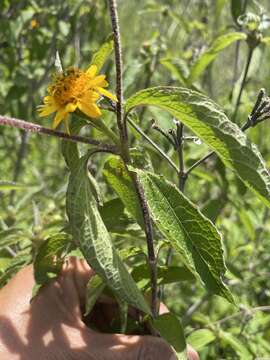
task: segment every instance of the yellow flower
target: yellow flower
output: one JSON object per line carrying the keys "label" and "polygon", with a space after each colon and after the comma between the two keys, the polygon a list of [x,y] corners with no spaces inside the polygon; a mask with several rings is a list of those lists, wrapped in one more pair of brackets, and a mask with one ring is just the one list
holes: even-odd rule
{"label": "yellow flower", "polygon": [[30,27],[33,29],[38,27],[39,26],[39,22],[35,19],[32,19],[30,23]]}
{"label": "yellow flower", "polygon": [[97,65],[92,65],[85,71],[72,67],[59,74],[57,74],[52,84],[47,88],[48,95],[43,98],[44,105],[38,106],[39,116],[47,116],[52,113],[56,112],[52,126],[53,130],[57,127],[63,119],[69,134],[68,121],[67,122],[68,114],[74,112],[77,108],[89,117],[92,118],[98,118],[102,114],[100,109],[96,103],[103,96],[111,99],[117,101],[116,97],[105,89],[103,88],[108,86],[108,83],[105,79],[105,75],[96,75],[97,71]]}

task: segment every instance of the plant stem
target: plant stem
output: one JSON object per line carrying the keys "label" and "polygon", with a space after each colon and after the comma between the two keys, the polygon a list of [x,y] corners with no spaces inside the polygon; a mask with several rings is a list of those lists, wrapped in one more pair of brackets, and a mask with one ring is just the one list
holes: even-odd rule
{"label": "plant stem", "polygon": [[[130,158],[128,142],[128,136],[126,122],[126,117],[124,117],[123,102],[123,92],[122,79],[123,75],[122,68],[122,56],[120,32],[116,0],[108,0],[109,7],[112,26],[114,37],[115,61],[116,65],[116,92],[118,100],[116,107],[117,123],[120,136],[122,158],[126,166],[130,163]],[[156,259],[154,245],[152,224],[148,206],[145,197],[143,189],[136,174],[130,172],[137,193],[142,211],[144,221],[147,244],[149,269],[150,269],[151,285],[152,294],[151,307],[153,317],[156,317],[158,313],[158,305],[157,272]]]}
{"label": "plant stem", "polygon": [[212,151],[209,153],[201,159],[194,163],[186,172],[186,176],[187,176],[197,167],[202,163],[212,156],[213,155],[216,153],[213,151]]}
{"label": "plant stem", "polygon": [[[184,126],[182,122],[178,123],[177,124],[177,131],[176,136],[177,134],[177,141],[179,165],[178,178],[179,176],[179,190],[184,193],[184,190],[187,178],[187,175],[185,171],[184,159],[183,146],[183,142],[184,138],[183,134]],[[166,266],[170,266],[173,254],[173,247],[169,247],[166,258],[166,263],[165,261]],[[163,288],[161,293],[165,292],[164,291]]]}
{"label": "plant stem", "polygon": [[29,122],[19,119],[0,115],[0,125],[4,125],[13,127],[21,129],[28,132],[38,133],[56,137],[64,139],[68,141],[84,143],[90,145],[94,145],[98,148],[112,153],[118,153],[116,146],[108,144],[102,143],[96,140],[87,138],[81,136],[73,135],[69,135],[65,133],[54,130]]}
{"label": "plant stem", "polygon": [[254,51],[254,47],[250,46],[249,45],[248,55],[243,78],[240,89],[237,99],[235,108],[234,113],[232,117],[232,121],[235,122],[239,108],[239,107],[241,100],[243,91],[245,86],[248,73],[251,61]]}
{"label": "plant stem", "polygon": [[183,129],[184,127],[182,123],[181,122],[178,126],[177,124],[177,130],[178,148],[179,168],[179,187],[180,191],[184,192],[185,183],[187,178],[185,171],[184,163],[183,146]]}
{"label": "plant stem", "polygon": [[122,152],[128,157],[125,153],[128,152],[128,145],[127,143],[128,139],[128,135],[126,125],[124,118],[123,99],[123,85],[122,74],[123,74],[122,55],[121,40],[117,6],[116,0],[108,0],[112,27],[113,32],[114,36],[115,64],[116,68],[116,93],[118,101],[116,104],[117,123],[122,147],[123,147]]}
{"label": "plant stem", "polygon": [[131,120],[130,116],[127,116],[127,122],[150,144],[158,151],[161,155],[171,166],[178,174],[178,168],[176,165],[167,155],[149,136],[145,134],[143,130],[132,120]]}

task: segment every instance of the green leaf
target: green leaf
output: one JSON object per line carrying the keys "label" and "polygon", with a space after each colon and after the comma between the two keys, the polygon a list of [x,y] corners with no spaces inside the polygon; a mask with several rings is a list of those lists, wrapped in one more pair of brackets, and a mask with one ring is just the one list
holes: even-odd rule
{"label": "green leaf", "polygon": [[18,190],[26,189],[27,185],[25,185],[9,181],[0,181],[0,191]]}
{"label": "green leaf", "polygon": [[168,343],[173,347],[177,354],[179,359],[186,359],[185,353],[186,351],[186,343],[183,328],[181,323],[179,319],[174,315],[170,313],[166,313],[158,316],[153,322],[153,326]]}
{"label": "green leaf", "polygon": [[181,59],[176,59],[164,58],[160,60],[160,63],[168,70],[169,70],[173,78],[174,78],[184,85],[186,84],[186,78],[188,75],[188,71],[185,64],[184,63]]}
{"label": "green leaf", "polygon": [[182,260],[189,269],[195,276],[199,275],[210,291],[225,298],[230,302],[234,303],[233,297],[228,289],[221,279],[226,270],[223,257],[223,252],[220,235],[215,227],[176,187],[176,186],[165,180],[163,177],[136,169],[140,181],[143,187],[148,204],[154,221],[160,230],[179,254],[181,255]]}
{"label": "green leaf", "polygon": [[57,234],[52,236],[43,243],[40,247],[36,257],[34,261],[34,272],[35,280],[38,285],[44,285],[53,278],[57,277],[61,269],[63,261],[62,255],[67,247],[67,236],[64,234]]}
{"label": "green leaf", "polygon": [[102,279],[99,275],[94,275],[89,281],[87,285],[86,294],[85,312],[84,316],[88,315],[92,310],[97,300],[102,293],[106,286],[106,285]]}
{"label": "green leaf", "polygon": [[103,222],[97,207],[96,201],[91,191],[87,169],[88,154],[79,160],[76,168],[71,172],[67,193],[67,212],[73,236],[88,263],[103,280],[110,289],[114,292],[115,296],[141,310],[146,313],[150,313],[149,308],[135,283],[115,249],[112,243],[108,232]]}
{"label": "green leaf", "polygon": [[3,249],[4,247],[12,245],[18,243],[18,235],[20,235],[21,231],[21,229],[15,228],[8,228],[10,229],[0,231],[0,249]]}
{"label": "green leaf", "polygon": [[[195,278],[191,271],[185,267],[175,266],[165,267],[167,266],[158,266],[157,269],[157,281],[158,285],[162,285],[167,284],[174,283],[182,281],[194,281]],[[151,286],[149,266],[147,264],[141,264],[132,268],[132,276],[137,283],[140,289],[141,288],[145,289]]]}
{"label": "green leaf", "polygon": [[190,85],[200,76],[208,65],[216,58],[219,53],[233,43],[239,40],[244,40],[247,38],[246,34],[239,32],[233,32],[221,36],[215,39],[211,46],[201,55],[193,65],[190,71],[190,74],[186,82]]}
{"label": "green leaf", "polygon": [[248,352],[246,344],[244,344],[236,337],[229,333],[225,332],[222,331],[219,335],[221,340],[232,347],[240,358],[240,359],[247,360],[251,359],[253,358],[249,351]]}
{"label": "green leaf", "polygon": [[96,65],[98,69],[97,72],[99,72],[105,62],[112,52],[114,47],[113,36],[114,35],[110,35],[107,40],[100,48],[97,52],[95,52],[92,58],[90,65]]}
{"label": "green leaf", "polygon": [[16,274],[19,270],[31,262],[31,254],[29,253],[29,249],[26,250],[23,250],[18,252],[15,257],[11,259],[8,266],[5,270],[5,271],[0,277],[0,288],[4,285],[5,285],[9,278],[10,278]]}
{"label": "green leaf", "polygon": [[267,45],[269,45],[270,43],[270,36],[266,37],[265,37],[260,41],[263,43]]}
{"label": "green leaf", "polygon": [[[71,169],[76,166],[80,156],[77,143],[73,143],[73,142],[65,140],[63,140],[62,143],[62,153],[64,157],[66,163],[69,169]],[[84,119],[78,118],[74,114],[72,119],[69,128],[70,126],[70,131],[72,135],[78,135],[82,127],[86,125],[87,123]]]}
{"label": "green leaf", "polygon": [[121,159],[115,156],[111,156],[106,162],[104,168],[103,173],[106,179],[110,185],[116,192],[125,206],[128,211],[142,228],[144,228],[144,223],[142,213],[137,194],[134,187],[132,180],[126,169],[124,164]]}
{"label": "green leaf", "polygon": [[198,351],[216,339],[216,337],[214,333],[211,330],[207,329],[200,329],[193,332],[187,337],[187,341],[192,347]]}
{"label": "green leaf", "polygon": [[134,246],[129,246],[131,247],[126,247],[120,250],[119,251],[119,255],[123,261],[124,260],[125,260],[132,257],[139,255],[144,255],[145,257],[145,254],[141,248]]}
{"label": "green leaf", "polygon": [[231,12],[233,19],[236,24],[238,24],[237,20],[240,15],[242,14],[243,4],[243,0],[231,0]]}
{"label": "green leaf", "polygon": [[[104,205],[100,208],[100,212],[103,222],[104,222],[107,229],[110,233],[122,233],[127,231],[128,227],[130,224],[134,224],[134,222],[132,218],[126,214],[124,205],[120,198],[115,198],[104,203]],[[114,214],[114,216],[111,215]]]}
{"label": "green leaf", "polygon": [[266,206],[270,207],[270,176],[263,159],[255,144],[251,143],[244,133],[238,127],[238,126],[230,121],[222,110],[211,100],[207,97],[197,92],[188,89],[175,87],[157,87],[143,90],[132,96],[126,103],[126,112],[137,106],[144,105],[154,105],[162,109],[166,110],[172,115],[180,120],[216,152],[227,167],[231,168],[246,185],[263,201]]}

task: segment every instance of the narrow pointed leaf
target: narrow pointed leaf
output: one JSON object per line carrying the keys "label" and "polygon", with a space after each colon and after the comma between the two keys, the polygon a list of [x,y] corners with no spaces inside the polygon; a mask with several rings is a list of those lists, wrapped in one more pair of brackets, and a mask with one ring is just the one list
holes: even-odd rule
{"label": "narrow pointed leaf", "polygon": [[110,35],[107,40],[100,48],[97,52],[95,52],[92,58],[90,65],[96,65],[97,67],[97,72],[99,72],[102,67],[107,59],[109,57],[113,50],[113,39],[112,35]]}
{"label": "narrow pointed leaf", "polygon": [[199,275],[210,291],[225,298],[232,303],[234,302],[233,297],[221,278],[226,270],[223,257],[223,252],[220,235],[216,228],[175,186],[160,176],[145,171],[136,170],[144,190],[148,205],[154,221],[158,227],[174,248],[181,256],[182,260],[194,275]]}
{"label": "narrow pointed leaf", "polygon": [[128,211],[142,228],[144,227],[143,217],[137,194],[134,187],[132,180],[125,167],[124,163],[116,156],[112,156],[106,163],[104,167],[103,173],[111,187],[115,190],[118,195]]}
{"label": "narrow pointed leaf", "polygon": [[116,296],[144,312],[149,313],[150,311],[143,297],[121,259],[115,249],[111,241],[110,236],[103,222],[97,207],[95,198],[91,192],[91,188],[89,184],[89,175],[87,171],[88,154],[80,159],[76,167],[71,173],[67,193],[67,211],[74,241],[76,241],[85,258],[89,264],[103,280],[110,289],[114,292]]}
{"label": "narrow pointed leaf", "polygon": [[211,46],[199,57],[192,67],[187,82],[190,86],[203,72],[208,65],[216,58],[219,53],[233,43],[239,40],[245,40],[247,37],[245,33],[237,32],[233,32],[221,36],[215,39]]}
{"label": "narrow pointed leaf", "polygon": [[230,121],[222,110],[211,100],[207,97],[197,92],[185,88],[171,87],[157,87],[143,90],[132,96],[127,102],[126,107],[126,111],[130,111],[134,107],[142,105],[153,105],[165,110],[180,120],[216,152],[227,167],[231,168],[246,185],[270,208],[270,174],[266,167],[263,159],[256,145],[252,144],[238,126]]}

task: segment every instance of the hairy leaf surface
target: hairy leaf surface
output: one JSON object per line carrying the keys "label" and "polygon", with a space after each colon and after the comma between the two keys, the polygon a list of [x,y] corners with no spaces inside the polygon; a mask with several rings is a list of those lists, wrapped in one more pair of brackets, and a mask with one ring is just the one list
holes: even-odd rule
{"label": "hairy leaf surface", "polygon": [[226,270],[223,258],[223,252],[220,235],[215,227],[175,186],[160,176],[142,171],[137,169],[136,171],[142,184],[149,207],[153,218],[160,231],[164,234],[171,244],[181,256],[182,260],[185,264],[195,275],[199,274],[209,290],[218,295],[222,296],[232,303],[234,302],[231,293],[221,279]]}
{"label": "hairy leaf surface", "polygon": [[226,166],[234,170],[238,176],[252,191],[256,193],[265,204],[270,208],[270,176],[263,159],[255,144],[251,143],[244,133],[240,130],[238,126],[230,121],[222,110],[211,100],[207,97],[197,92],[185,88],[171,87],[156,87],[143,90],[134,95],[127,101],[126,110],[129,111],[136,106],[145,105],[154,105],[167,111],[180,120],[216,152]]}
{"label": "hairy leaf surface", "polygon": [[144,227],[143,217],[137,194],[134,187],[132,180],[126,169],[124,164],[119,157],[113,156],[109,158],[104,167],[103,173],[111,187],[114,189],[129,212],[142,228]]}
{"label": "hairy leaf surface", "polygon": [[87,171],[88,154],[80,159],[77,166],[71,173],[67,193],[67,212],[72,230],[72,234],[75,241],[77,241],[79,247],[88,263],[112,290],[116,296],[137,308],[147,313],[150,311],[143,297],[112,244],[109,234],[103,222],[97,207],[96,200],[91,192],[91,188],[89,184],[89,175]]}

